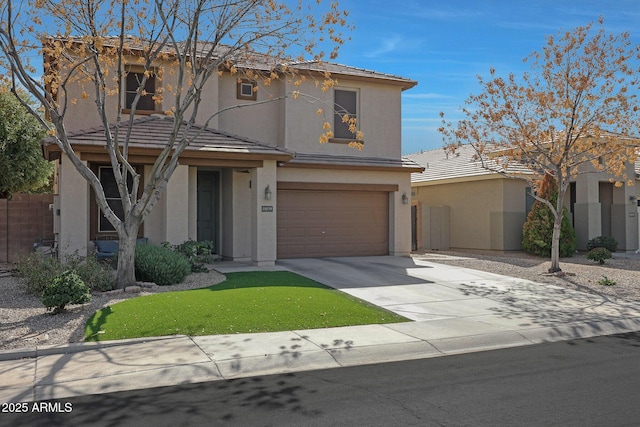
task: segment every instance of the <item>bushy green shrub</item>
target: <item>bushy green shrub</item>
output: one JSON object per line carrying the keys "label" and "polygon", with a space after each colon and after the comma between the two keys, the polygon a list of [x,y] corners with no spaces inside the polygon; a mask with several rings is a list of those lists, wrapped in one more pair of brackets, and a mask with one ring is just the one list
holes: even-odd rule
{"label": "bushy green shrub", "polygon": [[611,252],[606,248],[602,247],[598,247],[590,250],[587,254],[587,259],[589,259],[597,262],[600,264],[605,264],[605,259],[609,259],[612,258]]}
{"label": "bushy green shrub", "polygon": [[189,261],[191,268],[191,272],[204,272],[208,271],[204,264],[212,262],[212,256],[214,249],[214,243],[211,241],[198,241],[188,240],[181,244],[173,247],[173,250],[185,256]]}
{"label": "bushy green shrub", "polygon": [[[554,220],[554,216],[550,208],[545,204],[536,199],[527,217],[527,219],[523,227],[523,236],[522,245],[524,250],[528,253],[546,257],[551,255]],[[563,208],[560,234],[559,249],[559,253],[560,257],[570,257],[575,253],[576,247],[576,234],[568,217],[568,210]],[[557,199],[557,185],[551,177],[546,176],[540,190],[540,197],[553,201]]]}
{"label": "bushy green shrub", "polygon": [[617,251],[618,241],[612,237],[606,236],[598,236],[588,241],[587,246],[587,250],[591,250],[595,248],[605,248],[612,252]]}
{"label": "bushy green shrub", "polygon": [[27,292],[37,295],[41,294],[47,285],[52,283],[53,279],[68,270],[74,270],[89,288],[96,291],[105,291],[113,289],[115,284],[115,279],[112,268],[108,265],[100,262],[93,257],[81,257],[77,252],[66,256],[61,259],[55,258],[39,252],[35,252],[22,259],[17,264],[18,274]]}
{"label": "bushy green shrub", "polygon": [[91,301],[90,289],[87,287],[78,274],[73,271],[66,271],[54,278],[51,284],[47,285],[42,292],[42,301],[48,311],[52,309],[54,314],[62,312],[67,304],[81,304]]}
{"label": "bushy green shrub", "polygon": [[185,256],[166,247],[148,244],[144,245],[137,245],[135,252],[135,272],[137,280],[146,281],[151,281],[161,286],[172,285],[181,282],[191,272],[189,262]]}

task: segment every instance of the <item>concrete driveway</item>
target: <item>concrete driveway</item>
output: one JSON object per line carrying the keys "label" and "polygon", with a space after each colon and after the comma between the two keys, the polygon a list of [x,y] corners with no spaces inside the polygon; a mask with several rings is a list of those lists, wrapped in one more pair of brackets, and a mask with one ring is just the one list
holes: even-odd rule
{"label": "concrete driveway", "polygon": [[[278,261],[278,265],[421,323],[428,320],[421,330],[427,335],[440,328],[449,334],[459,335],[460,329],[473,334],[508,330],[515,331],[524,336],[531,334],[557,334],[562,330],[577,331],[582,328],[596,329],[600,333],[617,332],[616,324],[626,330],[630,325],[640,329],[640,304],[616,302],[600,296],[582,293],[555,286],[469,269],[439,264],[416,257],[401,257],[383,256],[377,257],[330,258],[318,259],[297,259]],[[606,328],[605,323],[615,325],[612,329]],[[404,328],[411,324],[398,325]]]}

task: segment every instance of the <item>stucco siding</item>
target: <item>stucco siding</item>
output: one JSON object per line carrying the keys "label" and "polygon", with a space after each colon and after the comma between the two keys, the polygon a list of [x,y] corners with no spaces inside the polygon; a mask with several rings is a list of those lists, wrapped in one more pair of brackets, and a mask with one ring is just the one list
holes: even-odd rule
{"label": "stucco siding", "polygon": [[82,255],[87,255],[89,235],[89,194],[90,188],[88,183],[85,179],[75,168],[67,156],[62,156],[62,164],[59,170],[59,185],[62,190],[59,195],[60,217],[60,235],[58,243],[59,249],[61,254],[71,254],[76,251]]}
{"label": "stucco siding", "polygon": [[[422,205],[423,209],[428,206],[448,206],[450,215],[449,221],[450,227],[450,234],[449,241],[452,248],[495,250],[507,250],[506,246],[511,246],[513,231],[509,232],[509,244],[505,246],[505,226],[509,224],[510,228],[515,220],[510,216],[505,225],[504,204],[504,184],[501,179],[492,179],[490,180],[476,181],[417,187],[414,190],[416,194],[415,199]],[[524,189],[521,197],[524,202]],[[510,191],[516,191],[509,187]]]}
{"label": "stucco siding", "polygon": [[[239,108],[234,108],[221,112],[218,116],[218,127],[226,132],[273,145],[280,145],[283,138],[281,126],[282,117],[285,100],[278,98],[284,95],[284,83],[280,81],[275,81],[267,87],[260,85],[256,94],[256,100],[237,100],[237,77],[225,73],[218,81],[218,99],[211,97],[207,94],[207,108],[213,112],[213,106],[220,111],[228,107],[243,106]],[[318,117],[314,114],[309,118],[313,120]]]}
{"label": "stucco siding", "polygon": [[[327,120],[333,127],[333,90],[323,91],[312,82],[305,83],[299,90],[311,97],[288,98],[285,106],[286,116],[285,148],[305,153],[399,158],[401,154],[401,92],[400,88],[392,86],[351,81],[346,78],[339,78],[339,84],[334,88],[358,91],[358,126],[364,135],[364,146],[361,152],[344,144],[332,143],[320,144],[319,139],[323,132],[323,123]],[[293,85],[289,84],[287,91],[298,90]],[[322,109],[322,114],[318,116],[318,109]]]}

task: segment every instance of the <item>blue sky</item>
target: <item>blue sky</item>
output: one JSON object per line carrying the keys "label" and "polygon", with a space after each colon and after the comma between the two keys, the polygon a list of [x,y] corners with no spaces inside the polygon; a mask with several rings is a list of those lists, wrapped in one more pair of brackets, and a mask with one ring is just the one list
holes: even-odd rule
{"label": "blue sky", "polygon": [[470,94],[479,92],[476,75],[487,76],[490,68],[494,67],[499,75],[505,76],[512,72],[520,74],[527,69],[521,60],[535,50],[540,51],[545,43],[545,36],[597,21],[599,16],[604,16],[606,30],[617,33],[629,31],[634,42],[640,44],[640,3],[636,0],[527,0],[438,0],[408,0],[399,2],[376,0],[340,0],[340,7],[350,11],[350,19],[356,27],[351,33],[351,39],[341,49],[336,62],[399,75],[417,80],[419,85],[403,93],[403,119],[402,124],[403,154],[442,147],[442,137],[436,130],[440,125],[439,111],[443,111],[449,121],[460,117],[459,109]]}

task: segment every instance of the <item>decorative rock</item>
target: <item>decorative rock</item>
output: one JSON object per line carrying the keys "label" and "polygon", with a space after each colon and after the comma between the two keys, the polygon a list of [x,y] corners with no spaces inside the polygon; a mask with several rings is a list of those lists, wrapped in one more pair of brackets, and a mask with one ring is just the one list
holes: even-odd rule
{"label": "decorative rock", "polygon": [[125,292],[132,293],[138,293],[141,291],[141,287],[139,286],[129,286],[125,288]]}
{"label": "decorative rock", "polygon": [[124,290],[122,289],[113,289],[115,290],[106,291],[105,294],[110,295],[119,294],[124,292]]}
{"label": "decorative rock", "polygon": [[158,286],[153,282],[137,282],[137,286],[139,286],[142,288],[154,288]]}

